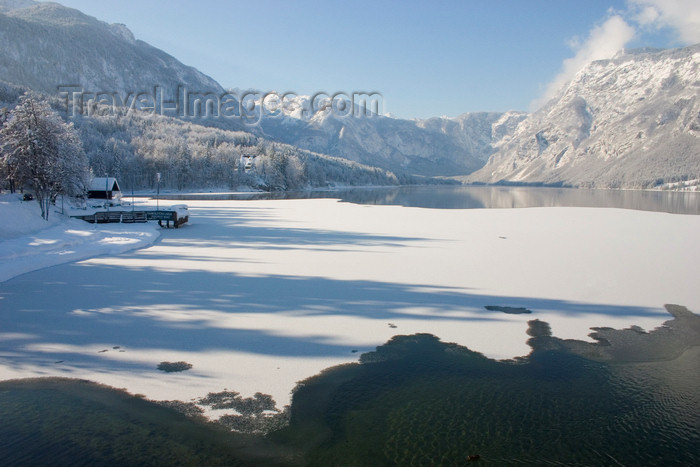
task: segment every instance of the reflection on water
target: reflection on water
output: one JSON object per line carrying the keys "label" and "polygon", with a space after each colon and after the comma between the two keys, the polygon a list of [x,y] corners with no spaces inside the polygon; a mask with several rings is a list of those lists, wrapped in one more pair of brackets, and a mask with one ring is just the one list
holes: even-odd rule
{"label": "reflection on water", "polygon": [[370,188],[357,188],[326,191],[256,193],[198,193],[161,195],[161,199],[182,200],[236,200],[333,198],[348,202],[360,204],[387,205],[447,209],[550,207],[557,206],[584,207],[604,207],[666,212],[680,214],[700,214],[700,192],[645,191],[639,190],[599,190],[564,188],[484,186],[406,186],[402,187]]}

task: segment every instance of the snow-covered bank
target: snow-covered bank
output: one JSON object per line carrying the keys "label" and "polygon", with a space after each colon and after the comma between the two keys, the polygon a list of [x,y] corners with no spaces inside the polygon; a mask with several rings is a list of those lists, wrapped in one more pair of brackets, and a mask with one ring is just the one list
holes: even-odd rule
{"label": "snow-covered bank", "polygon": [[18,200],[18,195],[5,195],[0,196],[0,217],[3,221],[0,225],[0,283],[21,274],[47,267],[106,254],[113,255],[152,244],[158,237],[158,227],[153,224],[118,224],[94,225],[51,211],[48,222],[41,218],[36,200],[24,202]]}
{"label": "snow-covered bank", "polygon": [[[349,362],[397,334],[429,333],[500,359],[527,354],[527,321],[535,318],[549,322],[556,337],[586,339],[591,326],[654,328],[672,317],[663,308],[664,303],[679,303],[698,313],[700,301],[696,278],[700,276],[700,249],[697,243],[700,217],[615,209],[585,208],[554,208],[447,210],[347,204],[328,199],[265,201],[188,201],[193,221],[183,228],[162,231],[161,241],[147,248],[37,271],[0,284],[0,379],[47,375],[70,376],[98,381],[157,399],[187,400],[227,388],[251,397],[256,391],[272,395],[279,404],[286,404],[295,383],[334,364]],[[166,374],[155,369],[160,361],[192,363],[190,371]],[[484,308],[488,306],[526,307],[532,314],[508,314]]]}

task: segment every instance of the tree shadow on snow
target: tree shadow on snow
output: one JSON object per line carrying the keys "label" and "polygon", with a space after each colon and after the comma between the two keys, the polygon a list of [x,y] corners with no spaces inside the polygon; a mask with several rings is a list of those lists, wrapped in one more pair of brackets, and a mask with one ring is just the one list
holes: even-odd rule
{"label": "tree shadow on snow", "polygon": [[[310,246],[338,251],[357,251],[359,247],[413,247],[429,239],[266,225],[272,214],[263,208],[201,210],[206,216],[181,229],[169,231],[159,242],[171,248],[164,252],[156,249],[137,250],[120,256],[139,266],[119,266],[88,262],[68,264],[33,272],[0,284],[0,357],[5,365],[21,367],[24,361],[42,359],[50,366],[64,357],[62,346],[119,346],[120,350],[147,349],[199,352],[220,350],[289,357],[347,356],[351,349],[347,344],[332,342],[332,330],[310,329],[302,335],[246,328],[237,324],[237,319],[257,315],[265,318],[341,316],[375,320],[379,326],[402,319],[433,321],[496,322],[516,319],[484,308],[490,305],[526,307],[534,312],[522,321],[537,317],[537,312],[555,312],[568,315],[587,314],[667,318],[664,311],[639,307],[576,303],[560,300],[470,294],[467,289],[363,280],[339,280],[326,278],[279,275],[254,276],[207,270],[207,264],[237,261],[198,253],[196,247],[210,247],[303,249]],[[112,360],[109,366],[133,371],[151,369],[138,364]],[[200,270],[177,269],[177,261],[199,261]],[[83,362],[87,365],[96,363],[83,355]],[[173,264],[172,270],[163,270],[162,264]],[[95,353],[94,359],[105,357]]]}

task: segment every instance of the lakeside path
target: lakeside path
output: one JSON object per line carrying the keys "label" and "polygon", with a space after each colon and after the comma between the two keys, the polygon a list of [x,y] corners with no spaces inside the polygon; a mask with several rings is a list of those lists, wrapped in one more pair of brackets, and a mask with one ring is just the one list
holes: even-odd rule
{"label": "lakeside path", "polygon": [[[63,376],[93,380],[159,400],[188,400],[227,388],[248,397],[257,392],[273,395],[279,406],[287,404],[295,383],[333,365],[352,361],[397,334],[432,333],[446,342],[455,342],[494,358],[508,358],[527,354],[527,320],[538,319],[550,323],[554,336],[586,340],[592,326],[622,328],[637,325],[649,331],[672,317],[663,308],[664,303],[678,303],[697,313],[700,309],[700,245],[700,216],[595,208],[548,208],[449,210],[347,204],[328,199],[260,201],[190,201],[191,222],[180,229],[161,230],[160,239],[150,247],[37,270],[0,283],[0,380],[41,376]],[[156,367],[162,361],[191,363],[192,369],[178,373],[162,373]],[[485,308],[527,308],[532,314],[510,314]]]}

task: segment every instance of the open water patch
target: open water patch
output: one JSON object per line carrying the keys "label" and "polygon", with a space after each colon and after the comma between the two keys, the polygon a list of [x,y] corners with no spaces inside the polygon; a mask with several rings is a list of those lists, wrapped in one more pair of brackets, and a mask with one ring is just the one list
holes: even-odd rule
{"label": "open water patch", "polygon": [[577,207],[600,207],[617,208],[696,215],[700,214],[700,193],[667,191],[595,189],[552,187],[514,186],[468,186],[451,184],[449,185],[416,185],[392,187],[357,187],[326,190],[272,192],[194,193],[179,193],[159,194],[160,199],[177,200],[264,200],[329,198],[357,204],[372,205],[390,205],[442,209],[476,209],[546,207],[558,206]]}
{"label": "open water patch", "polygon": [[548,323],[536,319],[529,322],[531,353],[526,357],[498,362],[462,346],[441,342],[437,337],[427,334],[395,337],[375,351],[363,354],[359,364],[340,366],[301,383],[293,397],[290,426],[274,435],[302,446],[316,433],[315,443],[307,455],[311,463],[321,465],[461,465],[477,457],[482,465],[545,464],[587,465],[698,465],[700,461],[700,393],[700,318],[681,306],[667,305],[673,319],[654,331],[594,329],[595,344],[553,337]]}
{"label": "open water patch", "polygon": [[[535,319],[528,322],[530,355],[501,362],[429,334],[396,336],[372,352],[362,354],[359,362],[331,368],[300,383],[294,392],[291,406],[279,411],[270,397],[260,393],[248,398],[228,389],[189,402],[171,401],[157,403],[85,381],[45,379],[0,382],[0,413],[4,414],[0,435],[0,457],[10,464],[145,464],[192,463],[202,465],[462,465],[477,458],[480,465],[700,465],[700,321],[700,317],[677,305],[666,305],[673,318],[655,330],[592,328],[593,343],[556,338],[545,321]],[[203,408],[232,411],[217,425],[202,419]]]}

